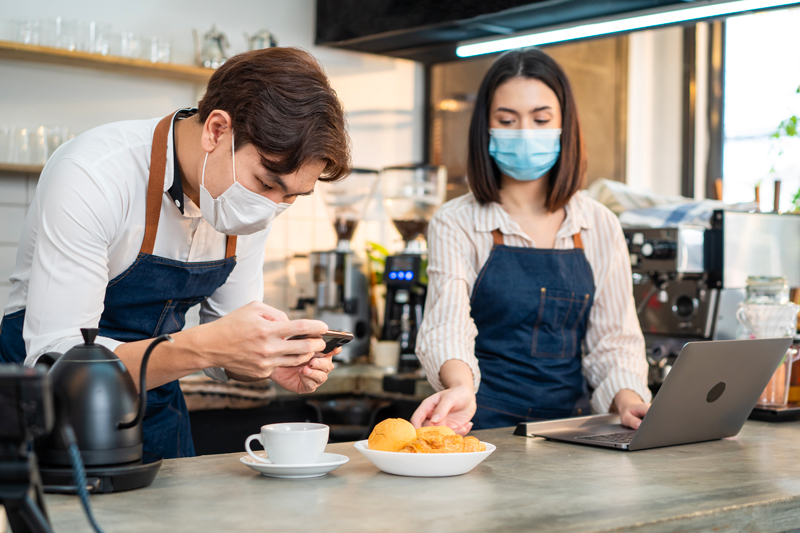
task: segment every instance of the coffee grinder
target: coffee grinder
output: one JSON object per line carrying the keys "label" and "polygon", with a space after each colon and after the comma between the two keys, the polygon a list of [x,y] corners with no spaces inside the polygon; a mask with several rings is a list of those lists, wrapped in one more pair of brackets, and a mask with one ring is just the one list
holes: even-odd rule
{"label": "coffee grinder", "polygon": [[400,344],[399,372],[410,371],[420,366],[415,353],[417,332],[422,320],[427,288],[427,250],[424,239],[427,226],[433,215],[445,199],[447,182],[446,167],[424,164],[388,167],[383,169],[383,198],[385,209],[405,242],[405,249],[399,254],[387,257],[383,279],[387,288],[382,340],[398,340]]}
{"label": "coffee grinder", "polygon": [[332,216],[338,240],[336,249],[328,251],[315,251],[310,254],[311,269],[314,286],[314,318],[325,322],[330,329],[351,332],[354,336],[354,340],[342,347],[342,352],[334,358],[346,363],[369,353],[370,323],[369,290],[366,275],[362,272],[363,265],[352,249],[350,242],[359,222],[364,218],[368,206],[377,188],[380,173],[376,170],[354,168],[345,179],[332,183],[320,182],[317,186],[317,194],[321,194]]}

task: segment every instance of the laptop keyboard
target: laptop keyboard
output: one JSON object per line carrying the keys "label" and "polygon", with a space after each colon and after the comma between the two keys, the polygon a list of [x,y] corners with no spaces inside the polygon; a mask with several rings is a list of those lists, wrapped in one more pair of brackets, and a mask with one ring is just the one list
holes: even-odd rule
{"label": "laptop keyboard", "polygon": [[577,437],[576,440],[586,440],[604,442],[623,444],[627,444],[631,442],[636,432],[620,432],[618,433],[603,434],[581,437]]}

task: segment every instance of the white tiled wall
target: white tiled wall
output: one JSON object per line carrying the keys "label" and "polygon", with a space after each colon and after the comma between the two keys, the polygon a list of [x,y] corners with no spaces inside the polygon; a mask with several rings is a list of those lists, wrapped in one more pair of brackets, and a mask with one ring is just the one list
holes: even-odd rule
{"label": "white tiled wall", "polygon": [[30,175],[15,173],[0,173],[0,310],[5,307],[11,288],[11,284],[8,280],[14,269],[17,248],[25,215],[32,199],[38,179],[38,175]]}

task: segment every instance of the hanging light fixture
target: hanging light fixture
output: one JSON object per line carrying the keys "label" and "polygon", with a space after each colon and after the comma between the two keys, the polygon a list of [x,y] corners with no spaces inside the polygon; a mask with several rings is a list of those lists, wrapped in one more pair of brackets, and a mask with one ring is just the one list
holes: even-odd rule
{"label": "hanging light fixture", "polygon": [[521,48],[625,32],[729,15],[751,11],[755,11],[798,4],[797,0],[734,0],[730,1],[702,2],[703,5],[692,5],[659,12],[648,12],[621,19],[596,22],[492,40],[461,45],[457,47],[456,54],[463,58]]}

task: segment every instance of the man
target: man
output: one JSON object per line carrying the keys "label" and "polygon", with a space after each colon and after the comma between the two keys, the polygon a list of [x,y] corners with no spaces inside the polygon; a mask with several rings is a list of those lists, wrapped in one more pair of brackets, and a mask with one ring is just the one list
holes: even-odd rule
{"label": "man", "polygon": [[[169,332],[176,342],[161,344],[152,355],[147,372],[148,403],[144,426],[144,449],[167,458],[194,455],[186,406],[177,379],[201,369],[216,379],[259,380],[269,377],[287,390],[309,393],[325,381],[333,365],[321,339],[287,340],[294,335],[318,336],[328,330],[324,322],[305,320],[289,321],[283,312],[263,304],[263,253],[271,222],[300,196],[311,194],[317,180],[337,180],[345,176],[351,163],[343,109],[320,66],[307,52],[288,48],[274,48],[236,55],[215,72],[197,109],[184,109],[160,119],[119,122],[92,129],[61,147],[46,164],[24,226],[12,281],[13,288],[0,328],[0,361],[33,364],[43,352],[64,352],[80,342],[79,328],[100,326],[97,342],[109,348],[123,361],[137,384],[141,359],[151,339]],[[201,325],[182,331],[187,309],[200,304]]]}

